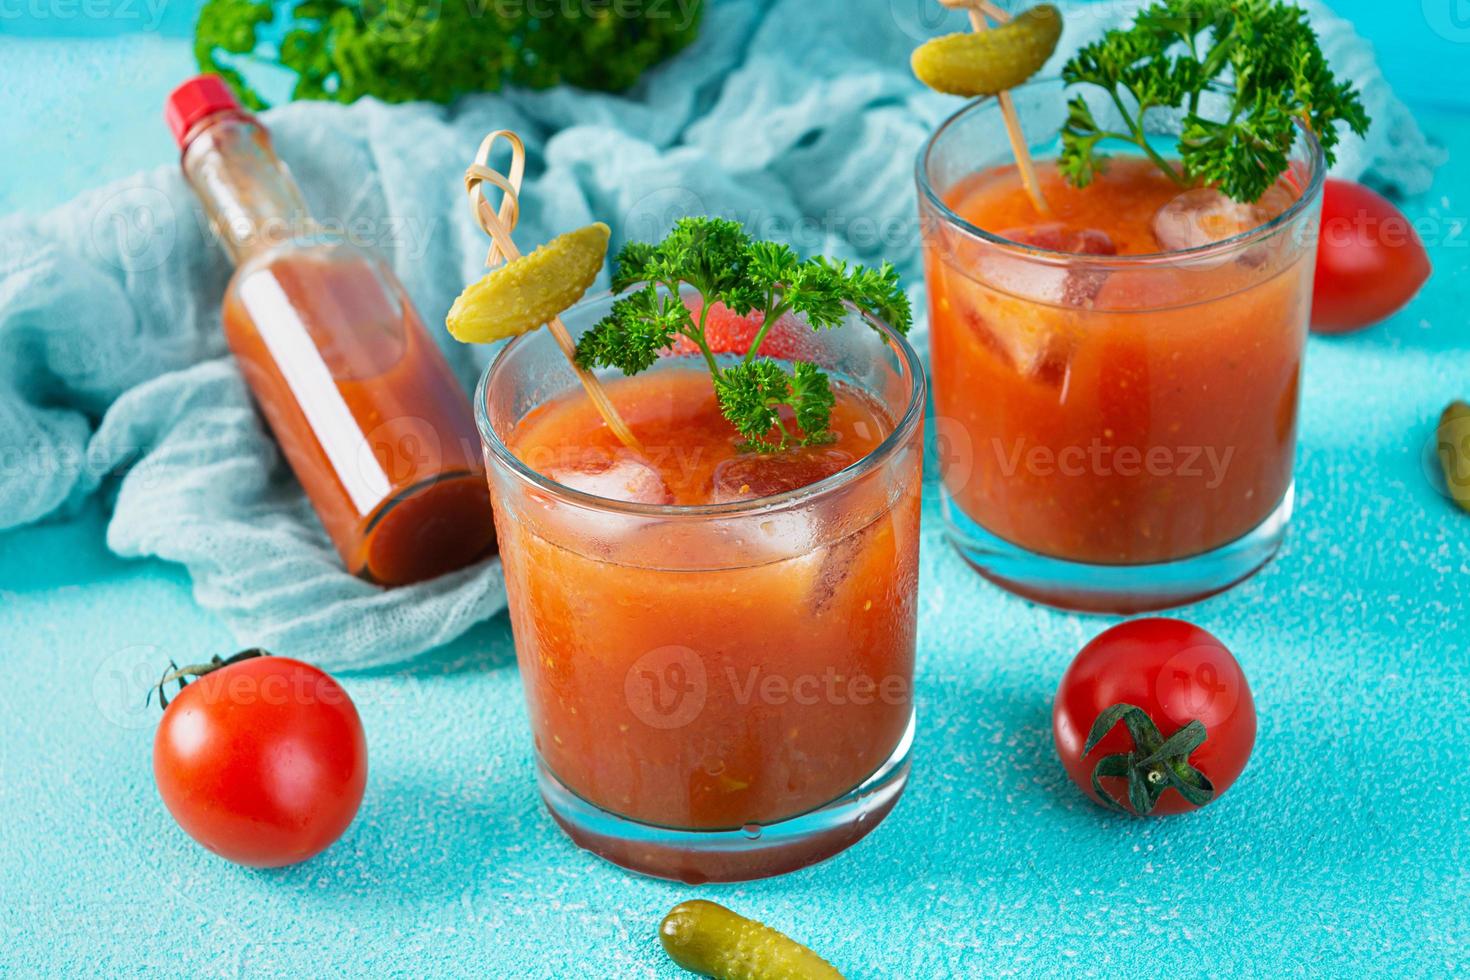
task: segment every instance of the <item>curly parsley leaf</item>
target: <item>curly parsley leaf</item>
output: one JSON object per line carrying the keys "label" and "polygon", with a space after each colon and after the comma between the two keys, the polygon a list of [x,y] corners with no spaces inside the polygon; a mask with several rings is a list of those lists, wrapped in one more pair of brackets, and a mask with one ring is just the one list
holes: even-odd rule
{"label": "curly parsley leaf", "polygon": [[660,351],[670,345],[690,318],[688,309],[677,297],[661,292],[654,286],[648,286],[615,302],[607,316],[583,336],[578,345],[578,363],[615,367],[626,374],[636,374],[652,366],[658,358]]}
{"label": "curly parsley leaf", "polygon": [[[1353,83],[1334,79],[1303,9],[1281,0],[1161,0],[1142,11],[1130,27],[1108,31],[1101,39],[1082,48],[1062,69],[1066,83],[1094,85],[1107,91],[1124,124],[1120,130],[1103,129],[1081,95],[1073,97],[1062,133],[1061,170],[1076,186],[1086,186],[1100,169],[1098,145],[1110,138],[1135,143],[1182,187],[1208,182],[1236,200],[1252,201],[1260,197],[1286,169],[1298,122],[1313,129],[1330,164],[1340,139],[1339,122],[1361,137],[1370,123]],[[1182,110],[1177,167],[1150,145],[1143,123],[1147,112],[1157,109]],[[1201,98],[1212,85],[1228,86],[1230,105],[1224,119],[1202,115]]]}
{"label": "curly parsley leaf", "polygon": [[[760,358],[740,362],[721,371],[714,379],[716,394],[723,414],[744,437],[741,448],[762,451],[778,450],[793,444],[810,445],[830,441],[829,421],[835,398],[826,374],[809,362],[795,361],[789,374],[775,360]],[[782,407],[789,408],[800,438],[789,430],[781,412]]]}
{"label": "curly parsley leaf", "polygon": [[[886,262],[877,270],[820,257],[804,260],[785,244],[753,241],[738,222],[715,218],[685,218],[659,243],[632,242],[617,255],[612,286],[617,293],[640,288],[615,302],[608,315],[580,338],[576,359],[583,368],[614,367],[629,375],[649,368],[663,350],[682,336],[693,343],[707,362],[722,413],[741,436],[743,448],[767,451],[831,441],[830,416],[835,400],[828,376],[815,364],[794,360],[789,368],[758,353],[768,328],[788,312],[800,316],[814,329],[828,329],[845,323],[850,307],[863,310],[906,334],[913,315],[895,269]],[[741,361],[723,366],[715,357],[705,333],[707,311],[717,302],[741,317],[756,312],[762,324]],[[682,286],[693,287],[702,297],[697,318],[680,296]]]}
{"label": "curly parsley leaf", "polygon": [[793,365],[793,371],[786,403],[792,408],[797,426],[805,433],[826,433],[826,428],[835,400],[827,375],[814,365],[803,361],[795,361]]}
{"label": "curly parsley leaf", "polygon": [[844,276],[849,303],[906,333],[912,322],[911,304],[902,287],[896,268],[885,260],[877,270],[859,266],[848,269],[845,263],[833,260],[817,259],[821,262],[831,261],[839,275]]}

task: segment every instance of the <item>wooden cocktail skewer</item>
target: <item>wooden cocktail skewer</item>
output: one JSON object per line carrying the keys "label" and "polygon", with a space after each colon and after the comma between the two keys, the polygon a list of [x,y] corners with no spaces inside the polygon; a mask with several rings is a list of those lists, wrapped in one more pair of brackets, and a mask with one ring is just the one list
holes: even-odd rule
{"label": "wooden cocktail skewer", "polygon": [[[465,184],[472,212],[477,223],[491,239],[485,265],[492,270],[503,262],[520,259],[523,255],[510,236],[519,218],[518,196],[525,170],[525,147],[520,137],[511,130],[498,130],[487,135],[480,145],[473,164],[465,170]],[[576,363],[576,344],[558,315],[547,322],[547,326],[597,410],[614,435],[627,447],[642,454],[642,446],[615,408],[597,376]],[[491,168],[488,162],[493,143],[502,138],[510,145],[512,156],[508,176]],[[503,192],[498,211],[485,197],[483,186],[487,182]]]}
{"label": "wooden cocktail skewer", "polygon": [[[1050,216],[1052,211],[1041,190],[1032,159],[1011,94],[1007,89],[997,93],[997,100],[1002,112],[1010,144],[1026,191],[1035,209],[1042,215]],[[973,30],[977,32],[988,30],[989,26],[985,19],[986,14],[998,23],[1008,22],[1011,18],[1008,13],[989,0],[938,0],[946,8],[966,10]]]}

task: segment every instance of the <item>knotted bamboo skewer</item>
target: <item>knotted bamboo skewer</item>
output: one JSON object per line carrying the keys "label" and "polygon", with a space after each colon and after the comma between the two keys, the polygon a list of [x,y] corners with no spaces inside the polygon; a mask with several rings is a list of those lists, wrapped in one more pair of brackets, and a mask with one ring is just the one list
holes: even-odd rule
{"label": "knotted bamboo skewer", "polygon": [[[1036,210],[1042,215],[1050,216],[1052,211],[1041,190],[1039,182],[1014,102],[1009,90],[1003,90],[996,96],[1002,112],[1009,140],[1025,190]],[[966,10],[973,30],[977,32],[988,30],[990,26],[985,19],[987,15],[999,24],[1011,21],[1011,15],[990,0],[938,0],[946,8]]]}
{"label": "knotted bamboo skewer", "polygon": [[[509,130],[498,130],[487,135],[480,145],[474,161],[465,171],[465,185],[474,219],[491,240],[485,265],[492,270],[504,262],[520,259],[523,255],[510,236],[519,218],[519,193],[525,170],[525,147],[519,135]],[[547,326],[600,415],[613,433],[625,446],[641,454],[642,446],[615,408],[597,376],[576,363],[576,344],[558,315],[547,322]],[[510,147],[512,155],[508,175],[489,166],[490,151],[498,139],[503,139]],[[483,191],[487,183],[500,190],[502,194],[499,209],[493,208]]]}

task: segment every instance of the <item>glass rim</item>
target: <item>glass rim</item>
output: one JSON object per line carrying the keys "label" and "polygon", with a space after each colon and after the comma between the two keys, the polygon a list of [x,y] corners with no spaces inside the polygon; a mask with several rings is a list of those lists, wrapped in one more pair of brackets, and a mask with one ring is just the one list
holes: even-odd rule
{"label": "glass rim", "polygon": [[[588,508],[638,517],[666,519],[722,519],[769,514],[794,508],[834,492],[877,469],[911,439],[922,419],[928,382],[919,355],[905,337],[881,319],[855,307],[848,308],[878,332],[887,343],[894,347],[910,380],[906,404],[890,432],[871,451],[835,473],[800,488],[753,499],[707,504],[653,504],[620,500],[588,493],[562,484],[529,467],[514,454],[495,431],[488,417],[487,403],[491,378],[517,348],[535,341],[542,328],[520,335],[504,345],[483,371],[474,393],[474,414],[482,443],[500,464],[526,486]],[[604,290],[590,297],[585,297],[562,316],[614,298],[613,292]]]}
{"label": "glass rim", "polygon": [[[1219,255],[1243,250],[1289,225],[1319,196],[1325,180],[1327,167],[1324,152],[1314,132],[1299,119],[1294,119],[1295,128],[1306,140],[1310,177],[1296,200],[1278,215],[1259,225],[1216,242],[1184,249],[1123,256],[1096,256],[1050,249],[1014,241],[974,225],[951,209],[929,179],[927,164],[940,139],[963,118],[996,102],[995,96],[982,96],[969,101],[947,117],[921,145],[915,163],[915,179],[921,197],[937,210],[944,221],[971,236],[1019,256],[1052,264],[1078,265],[1119,270],[1159,266],[1214,258]],[[1009,91],[1052,85],[1067,86],[1060,75],[1032,79]],[[1217,91],[1230,91],[1228,86],[1213,83],[1210,88]]]}

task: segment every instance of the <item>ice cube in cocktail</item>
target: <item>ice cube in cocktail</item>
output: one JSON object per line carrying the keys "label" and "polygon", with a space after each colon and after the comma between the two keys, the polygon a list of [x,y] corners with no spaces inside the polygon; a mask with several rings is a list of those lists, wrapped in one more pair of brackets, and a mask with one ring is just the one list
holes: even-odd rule
{"label": "ice cube in cocktail", "polygon": [[715,467],[712,475],[711,502],[719,503],[773,496],[808,486],[837,473],[857,460],[850,451],[829,446],[795,447],[785,452],[771,454],[749,453],[736,455],[722,461]]}
{"label": "ice cube in cocktail", "polygon": [[[1203,248],[1249,232],[1264,225],[1289,207],[1293,199],[1287,186],[1277,184],[1256,202],[1242,202],[1231,199],[1214,187],[1198,187],[1184,191],[1166,202],[1155,211],[1151,227],[1160,252],[1172,252]],[[1180,260],[1187,265],[1206,268],[1234,260],[1255,268],[1267,260],[1270,243],[1260,243],[1237,257],[1227,254]]]}
{"label": "ice cube in cocktail", "polygon": [[1106,274],[1068,260],[1068,254],[1106,257],[1117,251],[1106,231],[1050,221],[1005,228],[997,233],[1001,239],[1036,250],[1035,254],[987,244],[975,246],[973,268],[960,269],[956,263],[930,261],[931,301],[940,314],[949,314],[967,326],[979,341],[994,350],[1022,376],[1056,388],[1064,386],[1076,332],[1082,327],[1079,314],[1091,307],[1106,280]]}
{"label": "ice cube in cocktail", "polygon": [[673,503],[674,497],[667,483],[655,467],[637,457],[629,449],[620,449],[607,453],[598,453],[573,465],[560,466],[548,469],[547,475],[558,483],[583,493],[617,501],[664,505]]}

